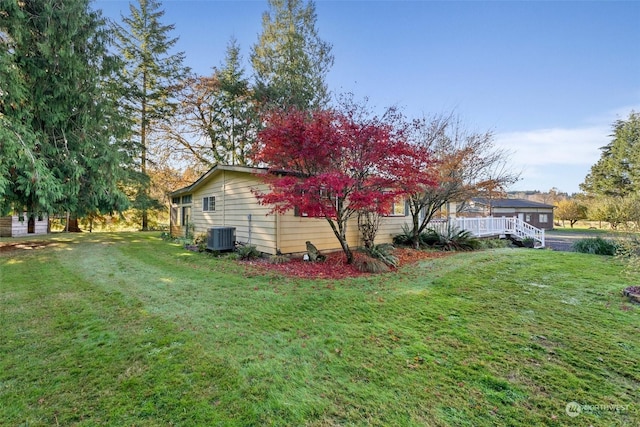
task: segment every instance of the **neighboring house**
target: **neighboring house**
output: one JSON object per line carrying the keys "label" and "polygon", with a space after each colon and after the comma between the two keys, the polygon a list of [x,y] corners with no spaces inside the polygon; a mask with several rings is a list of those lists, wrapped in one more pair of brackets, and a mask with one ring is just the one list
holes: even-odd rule
{"label": "neighboring house", "polygon": [[523,221],[535,227],[546,230],[553,230],[554,218],[554,206],[542,203],[521,199],[489,199],[475,198],[465,204],[463,210],[460,214],[466,216],[482,216],[505,217],[517,217]]}
{"label": "neighboring house", "polygon": [[[255,245],[259,251],[269,254],[276,254],[278,250],[283,254],[300,253],[306,252],[305,241],[311,241],[319,250],[330,251],[341,249],[339,242],[325,219],[301,216],[292,210],[284,214],[270,213],[272,207],[259,204],[254,191],[268,192],[268,186],[262,182],[261,175],[268,173],[266,169],[241,166],[230,166],[216,165],[191,185],[170,193],[171,204],[170,221],[170,228],[172,236],[184,236],[188,229],[195,236],[207,233],[211,227],[235,227],[236,241],[247,244]],[[394,207],[395,214],[384,218],[378,232],[376,243],[387,243],[392,241],[392,237],[402,232],[402,225],[408,221],[404,202]],[[361,238],[357,225],[357,219],[353,218],[347,225],[347,241],[351,247],[362,246]]]}
{"label": "neighboring house", "polygon": [[0,237],[14,237],[32,234],[36,235],[41,234],[47,234],[49,230],[48,222],[48,218],[46,214],[29,214],[26,212],[19,212],[9,216],[0,217]]}

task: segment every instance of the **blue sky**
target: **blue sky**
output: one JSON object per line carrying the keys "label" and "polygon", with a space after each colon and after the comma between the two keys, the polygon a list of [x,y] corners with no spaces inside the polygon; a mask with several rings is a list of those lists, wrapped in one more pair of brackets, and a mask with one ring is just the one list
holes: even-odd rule
{"label": "blue sky", "polygon": [[[396,104],[410,117],[455,110],[471,130],[494,130],[497,144],[510,151],[513,168],[522,172],[522,179],[511,190],[548,190],[553,187],[573,194],[600,155],[598,148],[610,142],[611,124],[617,119],[625,119],[632,110],[640,111],[640,1],[338,1],[316,0],[317,26],[321,38],[332,44],[335,63],[326,79],[333,93],[353,92],[358,98],[368,97],[370,104],[380,109]],[[262,13],[267,10],[267,1],[165,0],[162,5],[166,12],[163,23],[176,25],[174,35],[180,38],[177,48],[185,52],[187,65],[200,74],[209,74],[212,67],[222,65],[227,44],[232,36],[238,40],[250,75],[249,54],[261,31]],[[108,17],[119,20],[120,13],[128,14],[128,1],[97,0],[92,4]]]}

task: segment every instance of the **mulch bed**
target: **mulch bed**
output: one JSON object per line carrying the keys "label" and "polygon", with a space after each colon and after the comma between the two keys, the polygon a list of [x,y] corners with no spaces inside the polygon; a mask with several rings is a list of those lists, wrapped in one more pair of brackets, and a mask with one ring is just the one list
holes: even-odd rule
{"label": "mulch bed", "polygon": [[[304,261],[299,258],[295,258],[286,263],[276,264],[270,263],[268,259],[263,259],[245,262],[245,264],[257,270],[261,273],[274,272],[290,277],[310,279],[340,279],[350,277],[358,277],[371,275],[371,273],[365,273],[358,270],[352,265],[346,264],[345,256],[343,252],[326,253],[327,259],[323,262],[314,262]],[[440,258],[450,255],[452,252],[431,252],[423,251],[407,248],[397,248],[393,253],[399,258],[399,267],[426,259]],[[355,257],[363,256],[361,253],[354,252]]]}

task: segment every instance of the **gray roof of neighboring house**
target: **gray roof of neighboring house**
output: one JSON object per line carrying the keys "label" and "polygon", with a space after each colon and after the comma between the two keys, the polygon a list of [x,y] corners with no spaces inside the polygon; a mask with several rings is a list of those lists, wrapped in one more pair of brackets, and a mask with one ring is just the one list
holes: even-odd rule
{"label": "gray roof of neighboring house", "polygon": [[552,209],[555,207],[553,205],[532,201],[524,199],[493,199],[476,198],[472,199],[475,203],[500,208],[545,208]]}

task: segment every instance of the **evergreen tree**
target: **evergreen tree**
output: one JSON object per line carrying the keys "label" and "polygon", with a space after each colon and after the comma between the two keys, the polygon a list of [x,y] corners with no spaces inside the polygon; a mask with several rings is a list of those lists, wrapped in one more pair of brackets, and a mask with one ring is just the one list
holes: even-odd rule
{"label": "evergreen tree", "polygon": [[591,170],[579,188],[591,195],[598,195],[623,198],[633,194],[637,194],[640,190],[640,113],[631,112],[627,120],[617,120],[613,126],[612,142],[601,148],[602,154],[597,163],[592,166]]}
{"label": "evergreen tree", "polygon": [[295,107],[300,110],[307,110],[325,106],[330,98],[325,77],[333,63],[330,44],[320,39],[316,28],[316,18],[315,5],[312,0],[303,5],[303,0],[269,0],[270,11],[263,13],[263,30],[258,43],[254,45],[251,57],[256,79],[256,89],[258,100],[268,108],[284,108]]}
{"label": "evergreen tree", "polygon": [[175,104],[171,99],[171,88],[188,72],[183,65],[184,56],[182,52],[170,53],[179,38],[170,38],[169,33],[174,29],[174,25],[163,25],[160,21],[164,14],[156,0],[139,0],[139,8],[130,3],[130,16],[122,18],[124,25],[117,25],[116,30],[120,52],[126,62],[123,77],[126,88],[122,101],[125,109],[134,121],[133,132],[135,140],[133,145],[139,161],[140,178],[133,205],[142,211],[142,230],[148,229],[148,209],[159,208],[159,202],[149,196],[149,180],[147,170],[150,159],[150,137],[155,125],[170,118],[175,108]]}
{"label": "evergreen tree", "polygon": [[228,45],[225,63],[222,69],[216,73],[219,77],[220,87],[219,99],[220,113],[218,123],[219,134],[218,139],[226,152],[226,164],[249,165],[248,152],[256,138],[259,122],[248,81],[245,77],[241,62],[240,49],[236,40],[232,39]]}
{"label": "evergreen tree", "polygon": [[4,214],[12,209],[27,209],[29,213],[66,211],[78,216],[97,211],[103,212],[123,209],[128,202],[117,186],[124,179],[122,167],[127,165],[128,160],[120,144],[122,120],[111,94],[113,72],[118,68],[118,58],[109,55],[107,26],[100,14],[89,9],[89,0],[79,0],[71,2],[6,0],[0,3],[0,146],[0,209]]}

